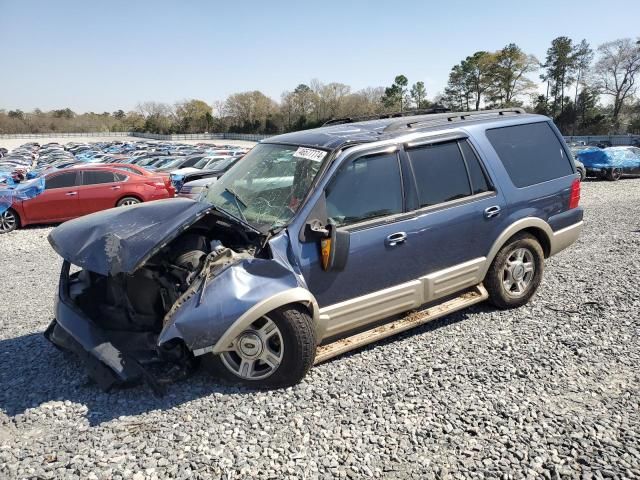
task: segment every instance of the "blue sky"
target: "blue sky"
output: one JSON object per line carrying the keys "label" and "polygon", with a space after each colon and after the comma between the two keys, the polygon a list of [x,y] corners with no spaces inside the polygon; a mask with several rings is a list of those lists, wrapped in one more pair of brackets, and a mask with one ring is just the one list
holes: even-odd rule
{"label": "blue sky", "polygon": [[552,39],[563,34],[577,41],[586,38],[593,46],[616,38],[640,36],[640,4],[637,0],[597,1],[455,1],[307,1],[133,1],[65,1],[0,0],[0,108],[30,110],[37,107],[47,109],[70,107],[79,112],[130,109],[143,100],[170,102],[196,97],[211,103],[235,92],[258,89],[279,101],[281,91],[316,78],[324,82],[337,81],[351,85],[353,89],[390,84],[397,73],[405,74],[411,83],[424,80],[430,98],[444,88],[450,67],[476,50],[496,50],[513,41],[542,60]]}

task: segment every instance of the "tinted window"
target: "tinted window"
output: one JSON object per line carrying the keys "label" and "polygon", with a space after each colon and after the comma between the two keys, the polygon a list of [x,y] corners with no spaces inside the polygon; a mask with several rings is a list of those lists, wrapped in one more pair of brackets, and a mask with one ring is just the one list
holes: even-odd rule
{"label": "tinted window", "polygon": [[104,171],[84,171],[83,174],[83,185],[92,185],[97,184],[110,183],[114,182],[114,175],[112,172]]}
{"label": "tinted window", "polygon": [[194,158],[188,160],[181,165],[182,168],[191,167],[195,165],[200,159],[201,158]]}
{"label": "tinted window", "polygon": [[407,152],[410,159],[416,180],[420,207],[430,206],[471,195],[469,180],[463,158],[456,142],[445,143],[425,146],[412,149]]}
{"label": "tinted window", "polygon": [[66,188],[72,187],[77,185],[76,178],[76,172],[67,172],[69,173],[64,173],[54,176],[47,178],[45,182],[45,189]]}
{"label": "tinted window", "polygon": [[346,225],[373,218],[402,212],[403,202],[401,180],[397,153],[364,157],[352,162],[340,171],[326,192],[328,216],[339,225]]}
{"label": "tinted window", "polygon": [[486,176],[480,164],[478,157],[470,146],[467,141],[461,141],[460,145],[468,168],[471,181],[473,194],[479,194],[490,190]]}
{"label": "tinted window", "polygon": [[514,184],[518,187],[524,187],[568,175],[573,173],[570,161],[557,137],[547,122],[520,125],[487,130],[486,135],[500,158]]}

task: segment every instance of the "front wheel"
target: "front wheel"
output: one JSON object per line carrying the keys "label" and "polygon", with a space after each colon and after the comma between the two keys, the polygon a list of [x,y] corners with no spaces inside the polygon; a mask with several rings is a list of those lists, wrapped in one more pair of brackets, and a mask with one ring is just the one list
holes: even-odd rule
{"label": "front wheel", "polygon": [[207,360],[208,367],[216,374],[228,381],[255,388],[277,388],[290,386],[299,383],[311,367],[315,358],[316,346],[315,331],[312,318],[303,308],[289,306],[277,309],[258,319],[236,337],[227,351],[210,356]]}
{"label": "front wheel", "polygon": [[118,207],[135,205],[141,203],[140,200],[134,197],[126,197],[118,201],[118,202],[116,206]]}
{"label": "front wheel", "polygon": [[0,234],[7,233],[11,232],[17,228],[19,224],[19,220],[17,215],[12,209],[8,209],[0,214]]}
{"label": "front wheel", "polygon": [[513,237],[513,239],[500,250],[493,261],[485,278],[484,284],[489,294],[489,300],[497,307],[503,309],[517,308],[527,303],[534,295],[542,279],[544,264],[544,254],[541,246],[537,239],[528,233],[522,233]]}

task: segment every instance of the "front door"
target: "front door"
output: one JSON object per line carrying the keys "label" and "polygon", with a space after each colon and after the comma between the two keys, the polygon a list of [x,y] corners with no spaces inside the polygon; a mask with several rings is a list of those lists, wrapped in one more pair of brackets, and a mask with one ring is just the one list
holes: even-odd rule
{"label": "front door", "polygon": [[343,271],[324,271],[321,266],[318,244],[314,242],[302,243],[302,271],[308,286],[321,307],[331,305],[375,292],[411,280],[407,267],[412,261],[408,255],[402,237],[410,220],[404,216],[404,198],[399,156],[397,151],[364,155],[348,161],[337,173],[325,190],[328,218],[341,229],[350,232],[350,248],[347,264]]}
{"label": "front door", "polygon": [[73,218],[79,216],[78,201],[78,172],[74,170],[58,173],[48,174],[45,179],[45,190],[39,195],[31,199],[24,201],[23,205],[29,222],[38,223],[57,222]]}

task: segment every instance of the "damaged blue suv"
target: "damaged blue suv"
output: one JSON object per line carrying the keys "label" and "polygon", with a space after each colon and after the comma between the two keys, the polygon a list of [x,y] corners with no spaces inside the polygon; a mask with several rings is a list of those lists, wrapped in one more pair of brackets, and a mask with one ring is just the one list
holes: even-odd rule
{"label": "damaged blue suv", "polygon": [[529,302],[542,280],[545,259],[572,244],[581,232],[580,184],[570,152],[551,119],[514,109],[468,113],[428,114],[356,121],[349,119],[333,121],[321,128],[277,136],[262,142],[210,187],[199,201],[177,198],[104,211],[65,223],[51,232],[49,242],[64,260],[53,322],[44,334],[51,342],[80,356],[92,378],[104,389],[146,380],[154,389],[195,369],[201,359],[225,379],[251,386],[272,388],[297,384],[315,363],[486,299],[499,308],[514,308]]}

